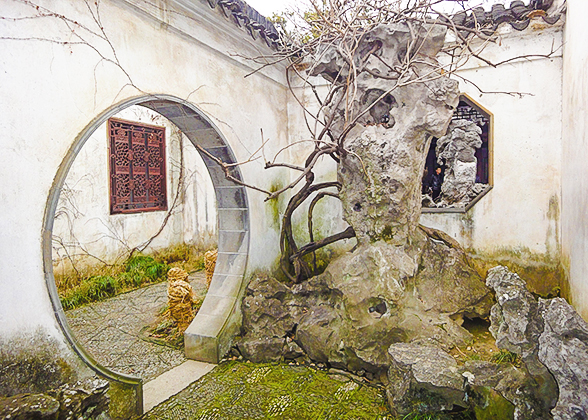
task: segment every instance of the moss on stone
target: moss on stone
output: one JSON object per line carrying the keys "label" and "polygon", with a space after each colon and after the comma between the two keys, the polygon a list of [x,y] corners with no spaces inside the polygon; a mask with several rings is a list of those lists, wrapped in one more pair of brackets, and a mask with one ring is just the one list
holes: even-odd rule
{"label": "moss on stone", "polygon": [[499,265],[505,266],[510,270],[518,274],[527,284],[527,288],[536,295],[546,298],[559,297],[568,297],[565,292],[568,288],[567,286],[568,282],[563,265],[558,261],[545,254],[535,253],[525,248],[518,249],[499,249],[493,252],[479,252],[469,251],[468,255],[473,266],[482,278],[486,278],[488,270]]}
{"label": "moss on stone", "polygon": [[68,349],[39,330],[35,333],[0,340],[0,392],[0,396],[8,396],[25,393],[43,393],[48,390],[58,388],[64,383],[75,382],[79,376],[78,371],[86,371],[82,365]]}
{"label": "moss on stone", "polygon": [[109,415],[113,420],[124,419],[128,419],[135,416],[137,413],[136,411],[138,395],[135,387],[122,383],[111,381],[108,393],[110,398]]}
{"label": "moss on stone", "polygon": [[236,419],[240,418],[259,419],[275,418],[280,419],[392,419],[387,407],[383,389],[361,385],[339,375],[334,377],[323,371],[301,366],[281,364],[255,364],[232,361],[221,364],[210,373],[191,385],[175,397],[158,406],[141,418],[146,419],[210,418],[219,419]]}
{"label": "moss on stone", "polygon": [[476,416],[476,420],[494,420],[498,419],[505,420],[512,420],[514,417],[514,405],[505,399],[495,391],[491,389],[483,387],[476,388],[474,397],[477,403],[474,409]]}

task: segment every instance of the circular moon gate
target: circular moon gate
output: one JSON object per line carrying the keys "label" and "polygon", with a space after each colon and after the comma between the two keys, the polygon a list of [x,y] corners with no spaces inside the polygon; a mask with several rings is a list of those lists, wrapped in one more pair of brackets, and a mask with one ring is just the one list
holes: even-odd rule
{"label": "circular moon gate", "polygon": [[[232,336],[239,330],[240,314],[238,298],[242,290],[249,249],[249,214],[246,188],[226,179],[223,171],[215,161],[200,151],[213,183],[217,200],[218,222],[218,255],[214,275],[202,306],[193,322],[186,331],[184,337],[186,357],[193,359],[216,364],[229,349]],[[237,163],[232,150],[218,129],[197,107],[181,99],[167,95],[148,95],[127,100],[108,109],[90,123],[75,140],[59,168],[50,191],[44,217],[43,246],[43,259],[45,279],[56,317],[64,335],[75,351],[94,371],[108,379],[137,388],[138,410],[142,412],[141,379],[112,372],[99,364],[78,344],[68,325],[58,294],[53,273],[52,256],[52,232],[55,213],[61,190],[70,169],[79,152],[95,130],[109,118],[130,106],[139,105],[149,108],[165,117],[178,127],[190,140],[193,144],[197,144],[213,156],[227,163]],[[240,169],[234,165],[231,176],[242,181]]]}

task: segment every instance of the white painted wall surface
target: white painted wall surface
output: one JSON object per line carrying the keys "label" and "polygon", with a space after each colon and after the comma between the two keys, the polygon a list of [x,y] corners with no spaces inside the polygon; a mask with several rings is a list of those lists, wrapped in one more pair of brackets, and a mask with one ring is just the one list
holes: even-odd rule
{"label": "white painted wall surface", "polygon": [[552,27],[534,21],[526,32],[509,31],[498,45],[489,44],[483,55],[495,63],[513,57],[532,54],[549,54],[552,48],[559,49],[549,58],[531,57],[494,68],[474,59],[456,74],[474,83],[485,92],[521,92],[523,96],[500,93],[482,93],[473,85],[460,80],[460,89],[493,115],[492,155],[493,161],[493,189],[466,214],[438,214],[426,213],[421,216],[421,224],[445,231],[468,248],[491,253],[500,249],[515,250],[525,249],[552,258],[558,258],[560,237],[558,217],[561,185],[561,119],[562,89],[561,82],[562,60],[561,56],[562,34],[561,25]]}
{"label": "white painted wall surface", "polygon": [[[247,160],[261,143],[260,129],[274,141],[267,146],[269,154],[287,142],[287,94],[282,71],[278,68],[269,68],[245,78],[256,66],[249,61],[234,55],[255,56],[270,52],[261,39],[255,40],[201,0],[174,2],[157,2],[161,7],[148,10],[145,1],[106,0],[100,1],[100,20],[109,42],[102,38],[99,26],[89,13],[85,2],[39,1],[43,6],[78,22],[73,32],[60,20],[52,17],[18,20],[4,19],[0,21],[1,45],[0,72],[2,76],[0,100],[0,172],[1,186],[0,251],[0,334],[6,337],[40,328],[59,337],[44,278],[42,259],[42,239],[43,217],[50,188],[60,165],[77,136],[101,113],[123,100],[151,93],[161,93],[185,99],[199,107],[214,123],[227,140],[239,161]],[[248,265],[250,269],[268,265],[276,259],[279,248],[274,236],[269,235],[263,194],[250,192],[252,246]],[[241,166],[245,181],[268,187],[274,180],[271,175],[261,171],[262,162],[254,162]],[[35,15],[34,10],[18,1],[2,2],[2,16],[21,17]],[[76,33],[97,49],[100,54],[80,41]],[[41,38],[55,41],[41,41],[30,38]]]}
{"label": "white painted wall surface", "polygon": [[[492,155],[493,159],[493,189],[467,213],[426,213],[421,216],[421,224],[445,231],[467,248],[490,253],[500,250],[518,251],[523,249],[555,259],[559,258],[560,228],[558,214],[560,203],[561,177],[561,114],[562,29],[561,24],[550,27],[540,19],[535,21],[527,31],[516,32],[507,25],[502,27],[503,38],[498,45],[488,45],[482,54],[495,63],[521,55],[550,53],[552,48],[557,49],[551,58],[536,57],[517,61],[494,68],[474,59],[458,72],[459,77],[468,79],[487,92],[511,92],[515,94],[497,93],[481,93],[475,86],[459,78],[461,92],[466,94],[493,115]],[[292,140],[309,138],[303,113],[297,101],[290,100],[290,135]],[[311,110],[318,109],[311,89],[296,88],[295,93]],[[336,166],[327,160],[321,172],[325,179],[335,179]],[[334,204],[331,208],[333,220],[341,216],[340,207]],[[302,163],[303,154],[299,153],[298,164]]]}
{"label": "white painted wall surface", "polygon": [[563,72],[563,135],[564,145],[562,159],[562,249],[567,266],[570,283],[572,303],[587,321],[588,319],[588,48],[586,44],[588,39],[588,26],[585,19],[588,14],[588,3],[584,0],[568,0],[567,4],[568,10],[565,37]]}
{"label": "white painted wall surface", "polygon": [[[111,215],[109,209],[110,188],[109,183],[108,129],[106,122],[100,126],[82,148],[69,172],[59,200],[53,231],[53,248],[54,270],[68,270],[70,259],[78,266],[97,264],[101,260],[111,263],[127,256],[130,249],[137,247],[144,248],[149,240],[151,244],[145,248],[145,253],[183,243],[203,248],[216,244],[216,199],[212,182],[205,166],[196,149],[169,120],[146,107],[132,106],[119,113],[114,117],[130,121],[165,127],[166,151],[166,185],[168,210]],[[183,164],[183,181],[179,193],[178,188],[181,161]],[[184,151],[180,156],[180,146]]]}

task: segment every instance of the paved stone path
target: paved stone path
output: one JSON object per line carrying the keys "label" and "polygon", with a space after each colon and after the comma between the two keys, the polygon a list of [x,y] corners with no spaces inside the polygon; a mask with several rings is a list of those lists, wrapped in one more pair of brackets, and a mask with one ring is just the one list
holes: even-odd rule
{"label": "paved stone path", "polygon": [[[170,347],[148,342],[140,338],[140,330],[153,322],[161,309],[167,302],[167,281],[133,291],[99,302],[66,312],[69,325],[76,338],[85,350],[93,356],[98,363],[114,371],[141,377],[145,382],[154,378],[186,361],[183,350],[177,350]],[[197,295],[204,296],[206,292],[206,283],[204,271],[190,275],[190,282]]]}
{"label": "paved stone path", "polygon": [[141,419],[146,420],[229,420],[252,419],[313,420],[393,420],[386,406],[385,390],[381,387],[372,387],[365,384],[359,384],[340,374],[332,374],[308,367],[283,364],[258,364],[231,361],[223,363],[176,395],[146,413]]}

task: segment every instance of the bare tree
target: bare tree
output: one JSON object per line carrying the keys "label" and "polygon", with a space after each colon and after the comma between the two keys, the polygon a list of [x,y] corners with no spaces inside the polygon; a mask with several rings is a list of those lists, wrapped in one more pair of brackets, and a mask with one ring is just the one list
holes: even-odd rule
{"label": "bare tree", "polygon": [[[309,0],[309,8],[290,12],[292,29],[286,31],[284,18],[277,19],[282,28],[280,48],[273,56],[252,57],[262,68],[280,62],[287,62],[287,78],[291,92],[303,110],[310,139],[296,141],[286,147],[297,146],[302,143],[311,144],[303,166],[279,160],[283,149],[264,164],[266,168],[289,168],[297,173],[291,183],[276,191],[264,191],[269,201],[288,191],[294,190],[283,215],[280,235],[281,269],[291,282],[298,282],[317,274],[315,251],[334,242],[358,235],[353,226],[315,242],[313,232],[313,211],[317,203],[325,197],[341,198],[342,178],[340,173],[338,181],[325,182],[315,175],[315,170],[325,156],[332,158],[341,168],[341,161],[353,154],[359,163],[355,170],[367,174],[363,160],[348,145],[348,135],[358,126],[380,125],[390,127],[396,124],[389,110],[398,106],[394,93],[412,85],[422,85],[431,90],[438,81],[451,78],[464,79],[455,72],[474,58],[494,67],[511,61],[534,57],[551,57],[559,48],[553,48],[544,55],[516,56],[495,64],[483,56],[484,47],[500,39],[495,32],[499,24],[514,19],[500,15],[494,20],[485,19],[479,8],[466,7],[466,1],[438,0]],[[301,207],[306,207],[310,242],[300,247],[293,235],[292,220],[294,212]],[[535,1],[519,10],[520,16],[528,20],[527,14],[547,9],[552,2]],[[314,95],[318,107],[310,107],[294,88],[301,85]],[[391,54],[386,53],[381,39],[383,31],[398,38]],[[242,183],[229,175],[229,166],[218,160],[229,178]],[[520,92],[495,92],[513,95],[524,95]],[[327,89],[318,84],[327,80]],[[246,185],[259,190],[257,186]]]}

